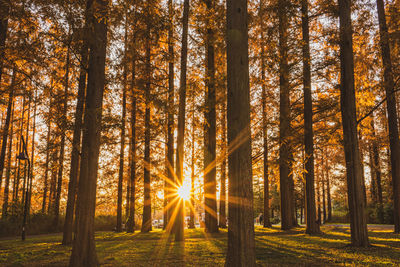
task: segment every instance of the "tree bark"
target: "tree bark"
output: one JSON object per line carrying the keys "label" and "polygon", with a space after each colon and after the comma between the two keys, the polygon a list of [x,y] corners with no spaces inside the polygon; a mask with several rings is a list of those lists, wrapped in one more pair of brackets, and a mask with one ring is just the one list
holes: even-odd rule
{"label": "tree bark", "polygon": [[131,141],[130,152],[131,156],[130,169],[130,197],[129,216],[127,224],[127,232],[132,233],[135,231],[135,210],[136,188],[136,104],[136,95],[135,91],[136,87],[136,65],[135,44],[135,40],[133,40],[132,56],[131,89]]}
{"label": "tree bark", "polygon": [[389,132],[390,154],[392,179],[394,210],[393,209],[394,216],[394,233],[400,233],[400,146],[398,120],[396,102],[394,88],[395,84],[394,83],[390,50],[388,29],[386,21],[384,4],[383,0],[377,0],[377,5],[379,24],[380,36],[381,54],[383,63],[384,75],[384,85],[386,92],[387,101],[388,123]]}
{"label": "tree bark", "polygon": [[5,45],[7,36],[8,26],[8,20],[10,8],[8,3],[10,2],[8,1],[1,1],[0,4],[0,55],[0,83],[2,77],[4,58],[5,60]]}
{"label": "tree bark", "polygon": [[63,107],[60,126],[61,126],[60,133],[61,131],[60,154],[59,159],[57,188],[55,202],[54,212],[53,229],[57,229],[59,221],[59,213],[60,207],[61,193],[63,178],[64,161],[65,141],[65,133],[67,130],[67,120],[68,98],[69,82],[70,60],[70,47],[69,49],[70,44],[69,43],[67,48],[66,63],[66,68],[64,90],[63,103]]}
{"label": "tree bark", "polygon": [[107,24],[108,1],[104,0],[88,0],[87,3],[89,38],[89,45],[90,49],[89,56],[88,79],[87,86],[86,105],[84,118],[82,148],[82,153],[80,165],[79,186],[77,200],[77,227],[76,236],[73,245],[69,266],[97,266],[98,262],[95,248],[94,235],[94,221],[96,201],[96,193],[97,175],[100,143],[103,94],[105,83],[105,67],[107,36]]}
{"label": "tree bark", "polygon": [[0,187],[1,189],[5,159],[6,155],[7,141],[9,134],[9,130],[10,126],[12,109],[13,105],[14,95],[14,87],[15,83],[16,71],[14,67],[11,85],[9,89],[9,93],[7,109],[6,120],[4,126],[2,130],[2,143],[0,155]]}
{"label": "tree bark", "polygon": [[268,144],[267,111],[266,95],[265,74],[266,69],[265,62],[265,52],[264,33],[265,29],[264,22],[264,4],[263,0],[260,1],[259,11],[261,34],[260,38],[261,44],[261,55],[260,59],[261,63],[261,71],[262,93],[262,118],[263,140],[263,165],[264,187],[264,199],[263,222],[263,227],[271,227],[270,216],[270,207],[269,198],[270,200],[269,191],[269,182],[268,159]]}
{"label": "tree bark", "polygon": [[81,136],[83,120],[83,115],[85,98],[86,84],[86,78],[87,74],[86,72],[88,57],[88,45],[86,40],[84,38],[80,53],[81,63],[78,84],[77,102],[74,116],[75,120],[73,134],[71,158],[69,183],[68,186],[68,194],[66,211],[62,244],[67,245],[72,243],[72,238],[73,226],[75,207],[77,187],[79,172],[79,165],[81,145]]}
{"label": "tree bark", "polygon": [[[48,187],[48,174],[49,170],[50,152],[50,145],[51,125],[51,118],[49,115],[49,117],[46,142],[46,154],[45,165],[44,182],[43,193],[42,210],[43,215],[46,211],[46,203]],[[52,105],[51,96],[50,98],[49,105],[51,111],[51,103]]]}
{"label": "tree bark", "polygon": [[228,147],[230,148],[228,161],[229,171],[229,184],[228,188],[229,192],[228,213],[229,218],[228,231],[228,251],[226,257],[225,266],[256,266],[255,255],[254,224],[252,170],[250,116],[249,64],[248,49],[248,23],[247,0],[227,0],[227,78],[228,98],[227,111],[228,133]]}
{"label": "tree bark", "polygon": [[[187,71],[187,58],[188,36],[188,32],[189,10],[190,6],[189,4],[189,0],[184,0],[184,5],[182,21],[182,34],[181,57],[181,72],[180,77],[179,100],[178,122],[177,129],[178,134],[177,136],[176,167],[176,177],[175,186],[180,187],[183,182],[183,171],[184,149],[185,120],[186,106],[186,95],[187,79],[186,75]],[[184,201],[181,199],[179,199],[176,207],[177,211],[177,215],[175,219],[174,229],[175,237],[175,241],[184,241]]]}
{"label": "tree bark", "polygon": [[221,127],[222,135],[221,139],[222,139],[221,153],[223,153],[222,157],[221,168],[221,184],[219,212],[219,227],[222,228],[227,228],[226,207],[226,169],[227,153],[226,148],[227,150],[226,129],[226,92],[224,89],[224,94],[222,107],[221,108],[222,116]]}
{"label": "tree bark", "polygon": [[167,128],[167,160],[166,158],[167,177],[168,181],[166,181],[164,185],[166,189],[164,197],[166,198],[166,203],[164,219],[164,229],[171,230],[166,226],[170,225],[171,207],[166,207],[172,200],[170,196],[171,192],[171,183],[173,183],[175,179],[174,176],[175,175],[174,170],[174,113],[175,115],[174,106],[175,91],[174,86],[174,52],[173,29],[173,12],[174,14],[173,2],[172,0],[168,0],[169,27],[168,28],[168,54],[169,58],[168,69],[168,87]]}
{"label": "tree bark", "polygon": [[347,177],[348,197],[348,202],[350,214],[351,244],[358,247],[365,247],[369,245],[366,219],[365,212],[365,204],[363,199],[362,176],[361,164],[357,134],[356,111],[354,81],[354,64],[352,38],[351,7],[351,0],[338,0],[339,4],[340,38],[340,58],[341,74],[340,79],[341,99],[341,108],[343,129],[344,145],[346,164]]}
{"label": "tree bark", "polygon": [[[7,217],[8,213],[9,190],[11,171],[12,151],[13,133],[13,123],[11,123],[11,127],[9,135],[10,137],[8,149],[8,154],[6,174],[3,203],[2,210],[2,218],[3,218]],[[13,121],[14,109],[14,105],[12,106],[11,115],[11,122]]]}
{"label": "tree bark", "polygon": [[315,234],[320,232],[319,226],[316,221],[315,191],[314,182],[314,144],[313,139],[314,135],[313,130],[313,110],[311,87],[311,63],[310,48],[309,25],[308,0],[302,0],[301,5],[302,18],[303,60],[303,82],[304,104],[304,136],[305,158],[305,181],[306,217],[306,234]]}
{"label": "tree bark", "polygon": [[[151,46],[150,33],[151,27],[150,23],[149,18],[147,18],[146,40],[145,71],[146,78],[145,93],[145,128],[144,161],[144,197],[143,218],[141,232],[148,232],[152,230],[151,197],[151,190],[150,188],[151,178],[150,167],[151,169],[150,154],[150,126],[151,113],[150,106],[151,74]],[[148,5],[147,9],[151,8]]]}
{"label": "tree bark", "polygon": [[128,35],[128,16],[126,10],[125,19],[125,31],[124,42],[125,46],[123,68],[123,77],[122,100],[122,108],[121,127],[120,129],[121,133],[120,150],[119,163],[118,184],[117,207],[117,220],[116,231],[121,233],[122,229],[122,209],[123,187],[124,169],[125,135],[126,113],[126,106],[127,74],[128,70],[127,61],[127,57]]}
{"label": "tree bark", "polygon": [[196,105],[195,100],[195,92],[193,89],[191,94],[192,96],[192,106],[193,104],[191,115],[192,120],[191,139],[192,139],[191,146],[191,184],[190,205],[190,217],[189,224],[188,228],[193,229],[195,228],[195,209],[194,192],[195,172],[194,173],[195,165],[195,109]]}
{"label": "tree bark", "polygon": [[290,120],[289,79],[288,50],[288,46],[287,42],[288,36],[288,26],[287,7],[289,4],[286,0],[278,2],[279,32],[279,60],[280,94],[280,112],[279,135],[279,156],[280,184],[281,206],[281,230],[288,230],[292,228],[293,224],[291,208],[292,204],[292,196],[290,193],[290,177],[289,179],[290,171],[289,161],[290,151]]}
{"label": "tree bark", "polygon": [[215,108],[216,104],[215,83],[215,69],[214,32],[212,24],[212,16],[214,12],[214,0],[206,0],[207,14],[207,31],[205,43],[206,45],[206,81],[205,112],[204,135],[204,190],[205,228],[206,232],[214,233],[218,231],[218,221],[216,195],[216,169],[215,165],[216,153],[216,112]]}

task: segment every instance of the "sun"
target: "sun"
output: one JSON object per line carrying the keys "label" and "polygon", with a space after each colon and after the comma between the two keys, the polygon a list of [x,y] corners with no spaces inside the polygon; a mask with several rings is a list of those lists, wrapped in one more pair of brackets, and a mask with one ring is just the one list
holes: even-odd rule
{"label": "sun", "polygon": [[190,200],[191,190],[189,186],[190,185],[184,184],[182,186],[178,188],[177,193],[180,198],[186,201]]}

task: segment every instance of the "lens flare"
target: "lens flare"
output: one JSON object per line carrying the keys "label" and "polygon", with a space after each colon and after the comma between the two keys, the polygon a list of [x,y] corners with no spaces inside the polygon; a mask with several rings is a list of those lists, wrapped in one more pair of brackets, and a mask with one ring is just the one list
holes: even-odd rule
{"label": "lens flare", "polygon": [[180,198],[186,201],[189,200],[190,200],[191,190],[189,185],[185,184],[182,185],[182,186],[178,188],[177,193]]}

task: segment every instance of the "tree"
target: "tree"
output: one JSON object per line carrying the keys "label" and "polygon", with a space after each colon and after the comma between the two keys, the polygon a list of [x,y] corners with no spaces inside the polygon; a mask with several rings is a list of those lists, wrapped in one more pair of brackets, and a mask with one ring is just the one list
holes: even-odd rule
{"label": "tree", "polygon": [[212,14],[214,14],[214,1],[210,0],[206,0],[207,14],[207,30],[205,43],[206,45],[206,86],[205,109],[204,138],[204,174],[205,224],[206,231],[211,233],[218,232],[218,226],[216,194],[216,170],[215,166],[216,154],[216,104],[215,81],[214,37],[214,31],[212,25]]}
{"label": "tree", "polygon": [[356,108],[354,82],[354,64],[352,38],[351,5],[351,0],[338,0],[339,5],[340,37],[340,67],[341,71],[340,80],[340,85],[341,99],[340,97],[341,108],[345,155],[346,163],[346,170],[348,193],[348,203],[350,214],[351,244],[358,247],[365,247],[369,245],[367,229],[367,224],[365,214],[365,204],[363,195],[362,180],[362,173],[357,132]]}
{"label": "tree", "polygon": [[[186,75],[187,71],[187,60],[188,32],[189,10],[189,0],[184,0],[184,7],[182,19],[182,36],[181,59],[180,87],[179,88],[179,102],[178,121],[177,130],[178,134],[177,137],[176,164],[176,177],[175,186],[181,186],[183,182],[183,170],[184,148],[185,123],[186,103],[186,95],[187,79]],[[179,199],[177,205],[176,204],[177,214],[174,224],[174,232],[176,241],[183,241],[184,237],[184,203],[182,199]]]}
{"label": "tree", "polygon": [[389,36],[385,13],[385,9],[383,0],[377,0],[377,5],[379,25],[381,52],[384,72],[384,85],[386,93],[389,135],[390,151],[390,156],[392,179],[393,193],[394,211],[393,209],[394,219],[395,233],[400,233],[400,144],[398,122],[398,115],[397,111],[395,93],[394,89],[395,85],[393,77],[392,63],[389,42]]}
{"label": "tree", "polygon": [[261,32],[260,41],[261,39],[261,72],[262,94],[262,117],[263,149],[263,164],[264,186],[264,195],[263,226],[266,227],[271,227],[270,217],[269,190],[269,181],[268,158],[268,139],[267,116],[267,112],[265,76],[266,67],[265,64],[265,57],[264,30],[264,11],[263,0],[260,0],[259,12]]}
{"label": "tree", "polygon": [[122,100],[122,105],[121,128],[121,134],[120,155],[119,162],[118,185],[117,208],[117,220],[116,231],[121,233],[122,229],[122,201],[123,187],[124,165],[125,139],[126,110],[126,104],[127,92],[126,94],[127,86],[127,76],[128,72],[127,59],[128,34],[128,15],[126,10],[125,19],[125,29],[124,44],[125,46],[123,68],[123,77]]}
{"label": "tree", "polygon": [[107,36],[107,23],[108,1],[104,0],[87,0],[88,24],[88,40],[90,49],[89,56],[88,76],[85,113],[84,118],[82,148],[82,154],[80,164],[79,186],[77,200],[77,208],[78,212],[76,237],[74,241],[69,266],[97,266],[98,264],[95,248],[94,233],[94,221],[96,201],[96,190],[98,163],[99,157],[103,94],[105,82],[105,67]]}
{"label": "tree", "polygon": [[247,0],[227,0],[227,85],[228,91],[227,96],[228,147],[230,148],[228,162],[229,173],[228,202],[228,250],[226,258],[225,266],[256,266],[255,255],[253,198],[252,177],[252,171],[250,119],[249,61],[248,50],[248,23]]}
{"label": "tree", "polygon": [[309,28],[308,0],[302,0],[301,4],[302,17],[303,51],[303,80],[304,102],[304,136],[305,158],[305,170],[306,186],[305,190],[306,198],[306,233],[311,234],[315,234],[319,232],[319,225],[316,221],[315,193],[314,182],[314,152],[313,129],[313,113],[311,87],[311,60],[310,51]]}
{"label": "tree", "polygon": [[75,118],[73,134],[71,158],[70,169],[70,174],[68,188],[68,194],[66,211],[62,244],[65,245],[72,243],[73,217],[74,215],[78,180],[79,172],[79,165],[81,146],[81,137],[84,106],[86,86],[86,79],[87,75],[86,71],[88,58],[88,45],[85,37],[83,38],[83,42],[80,53],[81,62],[78,83],[78,87],[77,102],[74,116]]}
{"label": "tree", "polygon": [[285,0],[278,2],[279,34],[279,69],[280,91],[280,110],[279,133],[279,161],[280,183],[281,205],[281,228],[284,230],[289,230],[293,225],[292,202],[293,197],[290,189],[291,185],[290,170],[290,131],[290,104],[289,95],[290,91],[289,78],[288,51],[288,13],[288,6],[291,4]]}

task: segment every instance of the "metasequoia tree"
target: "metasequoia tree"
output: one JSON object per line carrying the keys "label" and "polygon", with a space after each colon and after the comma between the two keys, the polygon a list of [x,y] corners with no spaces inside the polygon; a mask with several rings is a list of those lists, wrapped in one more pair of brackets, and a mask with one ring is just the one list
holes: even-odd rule
{"label": "metasequoia tree", "polygon": [[206,44],[206,70],[205,81],[206,85],[205,108],[204,139],[204,190],[205,228],[207,232],[218,232],[218,226],[216,192],[216,142],[216,104],[215,81],[215,65],[214,32],[212,18],[215,3],[211,0],[206,0],[207,16],[207,28],[205,44]]}
{"label": "metasequoia tree", "polygon": [[290,230],[293,226],[293,215],[292,208],[293,197],[291,193],[291,174],[290,160],[291,156],[290,139],[290,101],[289,96],[290,92],[289,75],[288,52],[288,7],[290,4],[288,1],[284,0],[278,2],[279,34],[279,70],[280,92],[280,109],[279,132],[279,161],[280,183],[281,205],[281,228],[284,230]]}
{"label": "metasequoia tree", "polygon": [[394,211],[393,209],[394,217],[394,233],[400,233],[400,146],[397,109],[396,105],[395,85],[393,75],[391,55],[389,43],[389,36],[385,13],[385,8],[383,0],[377,0],[377,4],[379,25],[381,52],[384,74],[384,79],[383,83],[385,88],[387,101],[388,128],[389,130],[390,156],[393,191]]}
{"label": "metasequoia tree", "polygon": [[308,0],[302,0],[301,5],[302,16],[303,60],[303,80],[304,102],[304,136],[305,158],[305,172],[306,184],[305,188],[306,200],[306,212],[307,216],[306,221],[306,233],[311,234],[319,233],[319,226],[316,221],[316,217],[314,179],[314,152],[313,129],[313,117],[311,87],[311,63],[310,48],[309,25],[308,4]]}
{"label": "metasequoia tree", "polygon": [[80,164],[79,186],[77,198],[77,219],[76,236],[74,241],[69,266],[97,266],[98,264],[95,247],[94,234],[94,221],[96,202],[96,190],[101,128],[102,110],[103,94],[105,82],[105,67],[107,36],[107,24],[108,0],[87,0],[88,42],[90,50],[89,55],[88,75],[86,101],[83,130],[82,153]]}
{"label": "metasequoia tree", "polygon": [[249,61],[248,50],[248,23],[247,0],[227,0],[227,91],[227,128],[229,153],[228,162],[229,173],[228,200],[228,250],[226,258],[225,266],[256,266],[255,255],[253,197],[251,144],[250,119]]}
{"label": "metasequoia tree", "polygon": [[[177,130],[178,134],[177,137],[176,162],[176,177],[175,186],[181,186],[183,182],[183,171],[184,149],[185,122],[186,104],[186,98],[187,76],[186,78],[187,68],[188,25],[189,17],[189,0],[184,0],[184,6],[182,20],[182,34],[181,57],[181,70],[180,77],[179,98],[179,102],[178,121]],[[174,221],[174,232],[176,241],[182,241],[184,238],[184,201],[180,198],[176,206],[177,212],[176,217]]]}
{"label": "metasequoia tree", "polygon": [[346,170],[348,193],[348,205],[350,213],[351,244],[354,246],[365,247],[369,245],[365,212],[365,206],[362,183],[362,174],[361,163],[357,133],[356,106],[354,82],[354,64],[352,38],[351,5],[351,0],[338,0],[339,6],[340,36],[340,89],[341,95],[340,99],[341,105],[342,122],[346,165]]}

